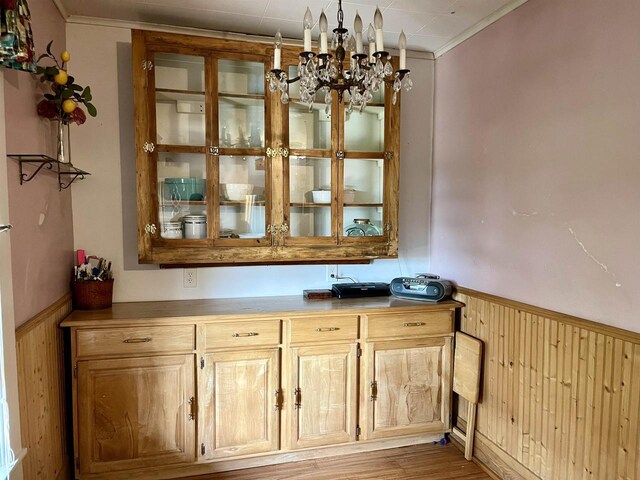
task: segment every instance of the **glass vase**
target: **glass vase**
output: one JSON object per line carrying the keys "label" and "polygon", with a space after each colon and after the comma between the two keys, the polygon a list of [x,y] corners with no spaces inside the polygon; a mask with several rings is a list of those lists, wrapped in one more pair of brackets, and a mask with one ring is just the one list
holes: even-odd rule
{"label": "glass vase", "polygon": [[[56,159],[61,163],[71,163],[70,154],[70,139],[69,124],[62,121],[63,120],[58,120],[57,139],[57,155]],[[65,142],[65,132],[67,137]]]}

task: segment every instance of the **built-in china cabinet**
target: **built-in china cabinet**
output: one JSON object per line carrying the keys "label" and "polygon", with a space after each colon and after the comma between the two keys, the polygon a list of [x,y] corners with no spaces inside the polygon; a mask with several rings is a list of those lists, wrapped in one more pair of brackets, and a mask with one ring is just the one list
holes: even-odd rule
{"label": "built-in china cabinet", "polygon": [[[283,103],[279,94],[270,92],[266,77],[272,66],[273,45],[133,30],[133,54],[136,127],[139,260],[144,263],[171,264],[233,264],[362,261],[397,256],[399,141],[399,101],[393,105],[389,86],[382,87],[364,111],[348,112],[334,91],[329,99],[319,93],[313,106],[300,103],[296,84],[290,84],[290,103]],[[297,76],[299,48],[283,47],[282,64],[292,78]]]}

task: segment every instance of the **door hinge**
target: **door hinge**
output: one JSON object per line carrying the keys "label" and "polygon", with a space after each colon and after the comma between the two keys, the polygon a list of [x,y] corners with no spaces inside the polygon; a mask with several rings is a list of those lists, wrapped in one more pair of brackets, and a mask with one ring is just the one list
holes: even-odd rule
{"label": "door hinge", "polygon": [[362,355],[362,350],[360,346],[358,345],[356,350],[356,354],[357,358],[360,358]]}
{"label": "door hinge", "polygon": [[360,436],[361,434],[361,429],[359,425],[357,425],[356,428],[356,436]]}
{"label": "door hinge", "polygon": [[204,357],[201,357],[200,360],[200,368],[203,369],[204,369],[205,365],[205,361]]}
{"label": "door hinge", "polygon": [[78,367],[77,363],[78,362],[74,363],[73,372],[74,379],[75,378],[77,378]]}
{"label": "door hinge", "polygon": [[204,456],[206,452],[206,448],[204,443],[201,443],[201,449],[200,447],[201,455],[202,456]]}

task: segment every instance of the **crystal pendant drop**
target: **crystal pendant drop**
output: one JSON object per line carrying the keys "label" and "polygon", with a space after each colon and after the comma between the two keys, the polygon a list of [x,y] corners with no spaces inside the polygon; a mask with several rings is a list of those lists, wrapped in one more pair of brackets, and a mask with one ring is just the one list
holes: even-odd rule
{"label": "crystal pendant drop", "polygon": [[332,101],[332,98],[331,93],[329,89],[326,89],[325,98],[325,103],[328,105],[330,105]]}
{"label": "crystal pendant drop", "polygon": [[394,92],[399,92],[402,87],[401,82],[399,78],[396,78],[393,84],[393,88]]}
{"label": "crystal pendant drop", "polygon": [[393,73],[393,69],[390,61],[387,61],[384,67],[384,75],[387,76],[391,76]]}
{"label": "crystal pendant drop", "polygon": [[287,92],[285,91],[281,93],[281,97],[280,99],[282,104],[288,104],[289,102],[289,96]]}
{"label": "crystal pendant drop", "polygon": [[275,80],[274,77],[270,77],[269,84],[269,89],[272,93],[276,91],[277,89],[277,85]]}
{"label": "crystal pendant drop", "polygon": [[397,91],[394,90],[392,98],[392,104],[395,106],[397,102]]}
{"label": "crystal pendant drop", "polygon": [[410,77],[407,75],[404,80],[404,87],[407,92],[411,90],[413,86],[413,83]]}
{"label": "crystal pendant drop", "polygon": [[375,72],[377,75],[381,75],[383,73],[384,69],[384,67],[381,60],[379,59],[378,59],[375,66]]}

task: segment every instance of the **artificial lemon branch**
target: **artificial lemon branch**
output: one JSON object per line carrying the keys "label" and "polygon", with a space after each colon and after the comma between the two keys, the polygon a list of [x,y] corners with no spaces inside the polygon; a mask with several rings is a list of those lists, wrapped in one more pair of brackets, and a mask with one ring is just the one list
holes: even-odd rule
{"label": "artificial lemon branch", "polygon": [[36,74],[40,75],[40,81],[44,83],[49,82],[52,93],[44,93],[44,99],[39,102],[37,107],[38,115],[46,118],[61,120],[65,125],[72,122],[81,125],[86,121],[86,115],[78,104],[83,104],[91,117],[97,116],[97,110],[91,102],[92,98],[90,87],[83,87],[75,83],[74,77],[67,74],[66,64],[70,61],[71,57],[68,51],[63,51],[60,56],[61,64],[51,52],[52,41],[46,46],[46,52],[37,59],[38,64],[42,59],[48,58],[53,61],[54,65],[45,66],[37,65]]}

